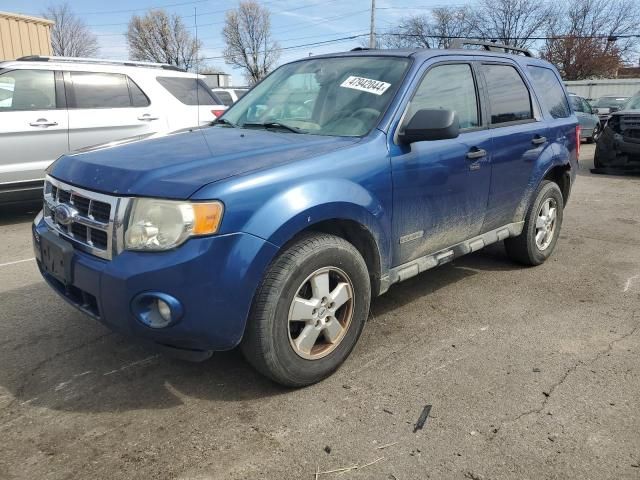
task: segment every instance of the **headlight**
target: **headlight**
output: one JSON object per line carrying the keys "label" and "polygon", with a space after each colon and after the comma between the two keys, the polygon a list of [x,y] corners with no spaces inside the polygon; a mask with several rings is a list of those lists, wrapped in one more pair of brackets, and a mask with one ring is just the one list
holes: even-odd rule
{"label": "headlight", "polygon": [[125,248],[131,250],[158,251],[167,250],[178,246],[192,236],[208,235],[216,233],[222,218],[223,206],[221,202],[191,202],[166,200],[147,198],[134,199],[128,225],[125,234]]}

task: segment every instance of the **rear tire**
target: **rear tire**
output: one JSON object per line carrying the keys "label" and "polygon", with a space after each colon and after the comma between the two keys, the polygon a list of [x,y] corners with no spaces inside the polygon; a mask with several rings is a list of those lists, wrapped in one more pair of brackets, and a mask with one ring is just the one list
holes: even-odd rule
{"label": "rear tire", "polygon": [[368,316],[371,297],[370,279],[365,261],[355,247],[342,238],[322,233],[311,233],[295,241],[276,258],[268,270],[255,296],[241,348],[244,356],[253,367],[276,382],[289,387],[300,387],[318,382],[333,373],[347,358],[358,340]]}
{"label": "rear tire", "polygon": [[504,242],[508,256],[513,260],[526,265],[535,266],[544,263],[551,255],[559,237],[563,216],[563,197],[559,187],[556,183],[544,180],[539,187],[526,216],[522,233],[517,237],[506,239]]}

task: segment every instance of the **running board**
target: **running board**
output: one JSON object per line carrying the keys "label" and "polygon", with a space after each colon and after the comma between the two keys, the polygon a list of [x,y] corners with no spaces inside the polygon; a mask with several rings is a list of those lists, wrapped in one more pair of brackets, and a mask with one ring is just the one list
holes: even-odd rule
{"label": "running board", "polygon": [[451,261],[455,258],[477,251],[486,246],[503,240],[507,238],[517,236],[522,233],[524,222],[520,222],[512,223],[462,242],[434,253],[416,259],[393,268],[389,270],[388,274],[381,278],[380,289],[380,294],[385,293],[392,284],[404,281],[421,273],[428,270]]}

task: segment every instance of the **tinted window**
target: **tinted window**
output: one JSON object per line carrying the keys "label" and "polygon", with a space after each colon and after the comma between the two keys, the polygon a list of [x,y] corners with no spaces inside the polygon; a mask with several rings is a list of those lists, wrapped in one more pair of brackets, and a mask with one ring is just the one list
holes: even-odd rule
{"label": "tinted window", "polygon": [[217,99],[202,80],[191,78],[169,77],[157,77],[158,82],[177,99],[182,103],[188,105],[220,105]]}
{"label": "tinted window", "polygon": [[516,69],[510,66],[504,65],[484,65],[483,67],[488,86],[489,104],[491,115],[491,123],[495,124],[532,119],[533,117],[530,98],[528,90],[522,79]]}
{"label": "tinted window", "polygon": [[56,109],[54,71],[41,70],[15,70],[0,75],[0,111],[35,110]]}
{"label": "tinted window", "polygon": [[237,89],[235,90],[234,90],[238,99],[240,99],[247,91],[248,90],[242,89]]}
{"label": "tinted window", "polygon": [[480,125],[476,92],[471,66],[467,64],[437,66],[428,71],[417,90],[411,102],[408,113],[405,117],[407,123],[417,111],[423,109],[443,109],[456,111],[461,129],[477,127]]}
{"label": "tinted window", "polygon": [[[544,106],[549,112],[553,118],[565,118],[570,116],[571,114],[564,90],[560,82],[553,71],[547,68],[534,66],[529,66],[528,69],[534,84],[536,91]],[[582,109],[576,111],[584,111],[584,106],[580,105]]]}
{"label": "tinted window", "polygon": [[230,93],[225,91],[216,91],[215,93],[218,98],[219,98],[223,105],[228,106],[232,105],[233,103],[233,98],[232,98]]}
{"label": "tinted window", "polygon": [[129,86],[131,97],[131,102],[133,107],[144,107],[150,105],[150,102],[148,98],[135,82],[128,78]]}
{"label": "tinted window", "polygon": [[71,107],[88,109],[97,108],[125,108],[131,106],[131,102],[128,89],[126,76],[121,74],[98,73],[82,72],[70,72],[73,86],[73,91],[71,103]]}

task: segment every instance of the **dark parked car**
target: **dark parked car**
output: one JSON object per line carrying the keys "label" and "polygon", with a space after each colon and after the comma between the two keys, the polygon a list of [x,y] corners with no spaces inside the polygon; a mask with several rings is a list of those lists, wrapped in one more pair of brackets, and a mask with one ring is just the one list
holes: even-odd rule
{"label": "dark parked car", "polygon": [[602,123],[603,123],[608,119],[611,114],[621,109],[629,99],[631,97],[625,96],[615,96],[610,95],[606,96],[603,96],[592,102],[592,106],[595,110],[595,113],[599,116]]}
{"label": "dark parked car", "polygon": [[[540,265],[550,257],[560,236],[563,214],[578,168],[579,126],[556,68],[526,51],[490,43],[474,43],[488,49],[370,50],[315,56],[281,66],[241,98],[210,128],[60,158],[48,170],[43,209],[33,225],[34,248],[42,276],[60,296],[86,314],[123,333],[152,342],[157,348],[200,361],[214,352],[239,346],[250,363],[273,380],[289,386],[309,385],[331,374],[350,355],[367,321],[371,299],[386,292],[391,285],[502,240],[511,259],[526,265]],[[507,48],[526,55],[506,55]]]}
{"label": "dark parked car", "polygon": [[606,123],[597,141],[594,163],[595,168],[613,168],[623,170],[640,170],[640,95],[636,95],[625,105],[623,110],[613,113]]}

